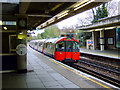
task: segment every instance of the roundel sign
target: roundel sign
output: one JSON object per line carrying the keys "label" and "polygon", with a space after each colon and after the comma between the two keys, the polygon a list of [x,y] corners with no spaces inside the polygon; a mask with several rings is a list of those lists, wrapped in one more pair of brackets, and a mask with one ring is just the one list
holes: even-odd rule
{"label": "roundel sign", "polygon": [[27,51],[27,49],[26,45],[22,44],[19,44],[16,48],[16,53],[19,55],[25,55]]}
{"label": "roundel sign", "polygon": [[92,40],[88,40],[88,44],[91,46],[93,43],[93,41]]}

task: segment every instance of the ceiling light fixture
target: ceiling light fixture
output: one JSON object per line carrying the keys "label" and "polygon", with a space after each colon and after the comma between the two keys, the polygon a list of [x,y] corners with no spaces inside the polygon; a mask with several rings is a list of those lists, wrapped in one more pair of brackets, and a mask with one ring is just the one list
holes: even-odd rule
{"label": "ceiling light fixture", "polygon": [[69,12],[69,10],[65,10],[67,11],[64,11],[58,14],[57,17],[59,17]]}
{"label": "ceiling light fixture", "polygon": [[53,17],[50,15],[32,15],[30,14],[27,16],[32,17]]}
{"label": "ceiling light fixture", "polygon": [[7,31],[7,27],[3,27],[5,31],[6,29]]}
{"label": "ceiling light fixture", "polygon": [[67,13],[63,14],[63,15],[58,17],[57,19],[59,19],[69,14]]}
{"label": "ceiling light fixture", "polygon": [[105,30],[108,30],[116,28],[117,27],[109,27],[105,28]]}
{"label": "ceiling light fixture", "polygon": [[75,12],[77,10],[88,4],[96,0],[91,0],[87,2],[86,3],[79,6],[74,9]]}
{"label": "ceiling light fixture", "polygon": [[75,8],[91,0],[85,0],[81,2],[79,2],[73,7]]}
{"label": "ceiling light fixture", "polygon": [[0,25],[2,25],[2,20],[0,20]]}

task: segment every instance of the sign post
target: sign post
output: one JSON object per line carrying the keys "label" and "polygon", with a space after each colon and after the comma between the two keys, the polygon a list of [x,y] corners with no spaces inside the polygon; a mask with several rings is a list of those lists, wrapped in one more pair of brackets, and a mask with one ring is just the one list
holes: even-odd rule
{"label": "sign post", "polygon": [[18,15],[17,20],[17,45],[16,49],[17,57],[17,71],[20,73],[27,73],[27,16],[23,15]]}
{"label": "sign post", "polygon": [[87,40],[87,49],[91,49],[92,46],[93,48],[93,41],[91,40]]}

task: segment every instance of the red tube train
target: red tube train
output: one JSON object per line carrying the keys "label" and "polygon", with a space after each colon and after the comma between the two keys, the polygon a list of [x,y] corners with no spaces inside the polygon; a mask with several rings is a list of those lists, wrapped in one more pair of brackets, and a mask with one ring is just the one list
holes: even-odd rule
{"label": "red tube train", "polygon": [[78,62],[78,60],[80,60],[79,44],[79,41],[78,40],[73,38],[72,36],[72,38],[66,37],[61,37],[59,38],[46,39],[36,40],[32,40],[29,44],[29,46],[38,51],[42,53],[52,57],[57,60],[63,62]]}

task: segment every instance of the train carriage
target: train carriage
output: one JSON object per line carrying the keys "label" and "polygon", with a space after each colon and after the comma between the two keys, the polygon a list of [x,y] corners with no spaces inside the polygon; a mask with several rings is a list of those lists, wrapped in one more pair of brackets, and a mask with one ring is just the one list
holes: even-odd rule
{"label": "train carriage", "polygon": [[43,53],[43,46],[46,39],[40,39],[42,40],[38,40],[37,48],[37,52],[38,51],[42,53]]}
{"label": "train carriage", "polygon": [[29,46],[34,49],[35,47],[35,41],[34,40],[30,41],[30,42]]}
{"label": "train carriage", "polygon": [[[43,52],[42,53],[52,57],[57,60],[61,61],[62,62],[78,62],[78,60],[80,60],[79,44],[79,41],[78,40],[73,38],[74,37],[69,38],[71,37],[60,37],[60,38],[44,39],[40,40],[36,40],[34,41],[35,45],[35,50],[36,48],[39,52]],[[36,44],[37,41],[37,46]]]}
{"label": "train carriage", "polygon": [[44,50],[44,54],[46,54],[50,56],[55,58],[57,60],[64,62],[78,62],[76,61],[80,60],[79,44],[79,41],[73,38],[63,37],[59,38],[49,39],[45,41],[44,49],[45,48]]}

